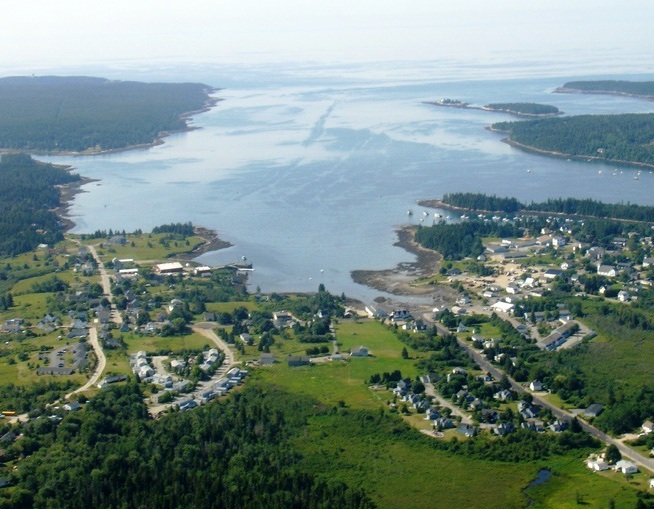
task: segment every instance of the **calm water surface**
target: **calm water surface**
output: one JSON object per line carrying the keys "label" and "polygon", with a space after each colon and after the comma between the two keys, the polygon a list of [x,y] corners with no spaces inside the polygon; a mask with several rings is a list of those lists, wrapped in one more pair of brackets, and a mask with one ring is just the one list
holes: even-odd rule
{"label": "calm water surface", "polygon": [[[84,187],[85,192],[76,196],[70,211],[78,233],[104,229],[147,230],[162,223],[184,221],[213,228],[235,247],[201,256],[202,263],[219,264],[247,258],[256,266],[249,282],[265,291],[314,291],[322,281],[330,291],[369,301],[379,293],[351,282],[350,270],[389,268],[413,257],[395,246],[395,227],[424,217],[415,201],[457,191],[493,193],[528,201],[560,196],[589,197],[610,202],[630,202],[654,205],[654,174],[644,173],[638,181],[633,178],[637,170],[620,168],[614,177],[614,166],[545,158],[518,151],[499,141],[500,136],[483,129],[491,123],[512,117],[482,111],[436,108],[422,102],[447,97],[481,105],[492,102],[529,101],[556,105],[568,114],[652,111],[653,103],[633,99],[605,96],[553,94],[552,90],[575,76],[535,79],[470,79],[466,81],[442,78],[435,67],[432,79],[421,69],[420,79],[386,78],[384,73],[336,73],[327,69],[307,75],[252,70],[247,74],[208,75],[202,80],[217,87],[230,84],[215,95],[223,99],[213,110],[196,116],[191,123],[199,129],[167,137],[164,144],[149,149],[92,157],[53,157],[48,160],[73,165],[80,174],[99,180]],[[620,78],[644,79],[641,75]]]}

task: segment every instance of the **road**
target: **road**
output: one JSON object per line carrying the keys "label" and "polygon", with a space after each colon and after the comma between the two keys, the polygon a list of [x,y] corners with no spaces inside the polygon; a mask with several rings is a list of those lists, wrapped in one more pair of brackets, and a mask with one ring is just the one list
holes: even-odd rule
{"label": "road", "polygon": [[436,400],[437,404],[443,407],[450,408],[455,416],[460,416],[462,424],[471,424],[472,422],[471,416],[463,411],[463,410],[450,402],[444,399],[435,389],[432,383],[425,383],[425,393],[432,397]]}
{"label": "road", "polygon": [[91,327],[89,330],[89,334],[88,343],[92,346],[97,359],[97,365],[93,374],[86,384],[75,390],[65,395],[65,399],[68,399],[75,394],[82,392],[89,389],[97,383],[106,366],[106,357],[99,343],[96,327]]}
{"label": "road", "polygon": [[[65,399],[69,399],[73,395],[87,390],[96,384],[104,371],[106,366],[106,358],[98,339],[97,329],[94,325],[89,328],[88,342],[92,347],[97,359],[96,369],[90,379],[81,387],[65,395]],[[87,246],[99,269],[104,296],[112,302],[111,286],[111,282],[108,274],[96,251],[95,246]],[[122,319],[112,303],[111,313],[112,321],[119,324],[122,323]]]}
{"label": "road", "polygon": [[[641,468],[654,474],[654,459],[644,456],[626,445],[617,439],[611,437],[573,413],[556,406],[549,401],[542,395],[536,394],[529,391],[488,360],[485,356],[475,349],[467,342],[461,338],[457,338],[458,343],[473,359],[480,367],[484,371],[488,372],[498,380],[505,376],[509,380],[512,389],[519,393],[528,393],[532,394],[534,401],[539,404],[550,409],[553,415],[559,419],[566,420],[571,420],[576,417],[582,428],[592,436],[608,445],[615,445],[620,451],[623,457],[628,458]],[[440,324],[435,323],[439,335],[446,334],[450,334],[450,332]]]}

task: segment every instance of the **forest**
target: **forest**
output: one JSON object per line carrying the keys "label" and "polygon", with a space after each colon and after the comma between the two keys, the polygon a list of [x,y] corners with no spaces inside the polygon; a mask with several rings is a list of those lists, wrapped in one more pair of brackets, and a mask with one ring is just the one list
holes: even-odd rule
{"label": "forest", "polygon": [[269,388],[265,390],[249,389],[235,395],[226,402],[168,416],[156,421],[150,419],[137,383],[104,390],[87,403],[83,411],[67,414],[59,424],[45,417],[34,420],[26,429],[22,440],[14,442],[4,456],[28,455],[11,476],[12,487],[0,491],[0,508],[109,508],[128,507],[168,509],[187,507],[202,508],[372,508],[375,504],[359,489],[310,473],[299,467],[302,456],[288,443],[315,410],[315,401]]}
{"label": "forest", "polygon": [[509,141],[531,148],[561,156],[589,158],[612,162],[634,163],[644,165],[654,165],[654,113],[641,114],[591,115],[583,115],[555,118],[545,118],[514,122],[502,122],[491,125],[491,129],[508,134]]}
{"label": "forest", "polygon": [[627,203],[608,204],[592,199],[563,198],[549,199],[544,202],[532,202],[528,204],[523,204],[514,198],[502,197],[480,193],[448,193],[443,196],[442,202],[448,205],[469,210],[495,212],[514,213],[520,211],[526,211],[558,213],[591,217],[618,219],[646,222],[654,222],[654,207]]}
{"label": "forest", "polygon": [[487,105],[485,108],[495,111],[502,111],[522,115],[536,116],[545,115],[557,115],[561,113],[558,108],[554,106],[535,103],[493,103]]}
{"label": "forest", "polygon": [[154,142],[162,133],[186,129],[185,114],[203,109],[214,103],[208,94],[212,91],[209,86],[195,83],[149,83],[127,82],[87,77],[49,77],[13,77],[0,79],[0,148],[27,151],[60,152],[71,151],[75,152],[113,150]]}
{"label": "forest", "polygon": [[597,81],[579,81],[567,82],[561,87],[555,90],[555,92],[579,92],[605,94],[622,94],[649,97],[654,96],[654,81],[638,82],[611,80],[601,80]]}
{"label": "forest", "polygon": [[0,201],[3,205],[3,213],[0,217],[0,256],[12,256],[35,249],[40,243],[53,244],[63,239],[63,225],[52,209],[60,206],[60,192],[56,186],[80,181],[80,177],[60,167],[45,163],[35,161],[29,155],[15,154],[4,154],[0,160],[0,179],[3,183],[0,187]]}

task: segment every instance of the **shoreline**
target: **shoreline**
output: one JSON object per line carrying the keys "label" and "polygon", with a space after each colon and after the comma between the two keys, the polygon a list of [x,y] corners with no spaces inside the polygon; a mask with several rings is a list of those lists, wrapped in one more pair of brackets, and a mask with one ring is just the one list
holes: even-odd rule
{"label": "shoreline", "polygon": [[651,95],[633,94],[627,92],[623,92],[607,90],[584,90],[572,88],[561,86],[553,90],[553,93],[585,94],[596,95],[609,95],[627,97],[635,98],[650,101],[654,101],[654,96]]}
{"label": "shoreline", "polygon": [[[612,159],[589,155],[576,155],[547,150],[520,143],[510,139],[508,136],[499,140],[502,142],[519,149],[529,152],[545,156],[590,162],[600,162],[613,165],[620,165],[643,168],[654,169],[654,164],[644,163],[635,161],[631,161]],[[492,126],[488,126],[484,129],[495,133],[506,134],[506,131],[502,131],[492,128]]]}
{"label": "shoreline", "polygon": [[[353,270],[350,274],[353,282],[399,297],[432,297],[432,301],[442,303],[451,301],[455,291],[445,285],[426,284],[418,286],[414,283],[420,278],[428,277],[438,272],[442,261],[442,256],[435,251],[421,247],[414,239],[415,226],[402,226],[396,230],[398,239],[393,245],[400,247],[410,253],[416,255],[416,261],[399,263],[395,268],[378,270]],[[390,300],[384,297],[378,297],[375,302],[385,302]]]}

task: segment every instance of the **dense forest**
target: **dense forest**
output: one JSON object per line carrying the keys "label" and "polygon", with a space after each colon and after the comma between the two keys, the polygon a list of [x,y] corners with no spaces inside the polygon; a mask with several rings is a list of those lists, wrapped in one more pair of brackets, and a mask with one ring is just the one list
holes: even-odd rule
{"label": "dense forest", "polygon": [[592,115],[583,115],[558,118],[546,118],[515,122],[502,122],[491,125],[492,130],[508,133],[510,141],[538,150],[565,156],[592,158],[609,161],[617,161],[650,165],[654,165],[654,113],[642,114]]}
{"label": "dense forest", "polygon": [[115,81],[100,78],[80,77],[14,77],[0,79],[0,148],[28,151],[61,151],[110,150],[151,143],[159,137],[160,133],[181,130],[187,127],[183,114],[206,108],[211,102],[208,85],[189,83],[146,83]]}
{"label": "dense forest", "polygon": [[493,103],[485,106],[485,108],[498,111],[513,113],[520,115],[557,115],[561,113],[558,108],[554,106],[535,103]]}
{"label": "dense forest", "polygon": [[650,97],[654,95],[654,81],[640,82],[609,80],[602,80],[598,81],[577,81],[565,83],[563,86],[555,90],[555,92],[580,92],[604,94],[621,94]]}
{"label": "dense forest", "polygon": [[56,214],[52,210],[60,205],[60,192],[56,186],[77,181],[81,178],[62,168],[33,160],[30,156],[18,154],[4,154],[0,160],[0,179],[3,183],[0,187],[0,202],[3,206],[3,212],[0,216],[0,256],[11,256],[32,250],[42,243],[52,244],[63,239],[62,225]]}
{"label": "dense forest", "polygon": [[25,431],[25,436],[5,451],[5,456],[28,454],[10,478],[14,486],[0,491],[0,507],[71,508],[112,508],[127,507],[169,509],[188,507],[199,508],[370,508],[375,506],[363,492],[338,481],[326,480],[299,467],[301,456],[288,443],[315,410],[315,401],[270,388],[266,391],[249,389],[237,394],[225,403],[209,405],[191,412],[179,413],[154,421],[149,418],[137,384],[103,390],[86,404],[83,411],[69,414],[59,423],[44,417],[35,420]]}
{"label": "dense forest", "polygon": [[561,198],[549,199],[544,202],[532,202],[528,204],[523,204],[514,198],[502,197],[480,193],[448,193],[443,196],[442,202],[448,205],[468,210],[513,213],[520,211],[527,211],[557,213],[586,216],[590,217],[619,219],[648,222],[654,222],[654,207],[627,203],[609,204],[591,199]]}

